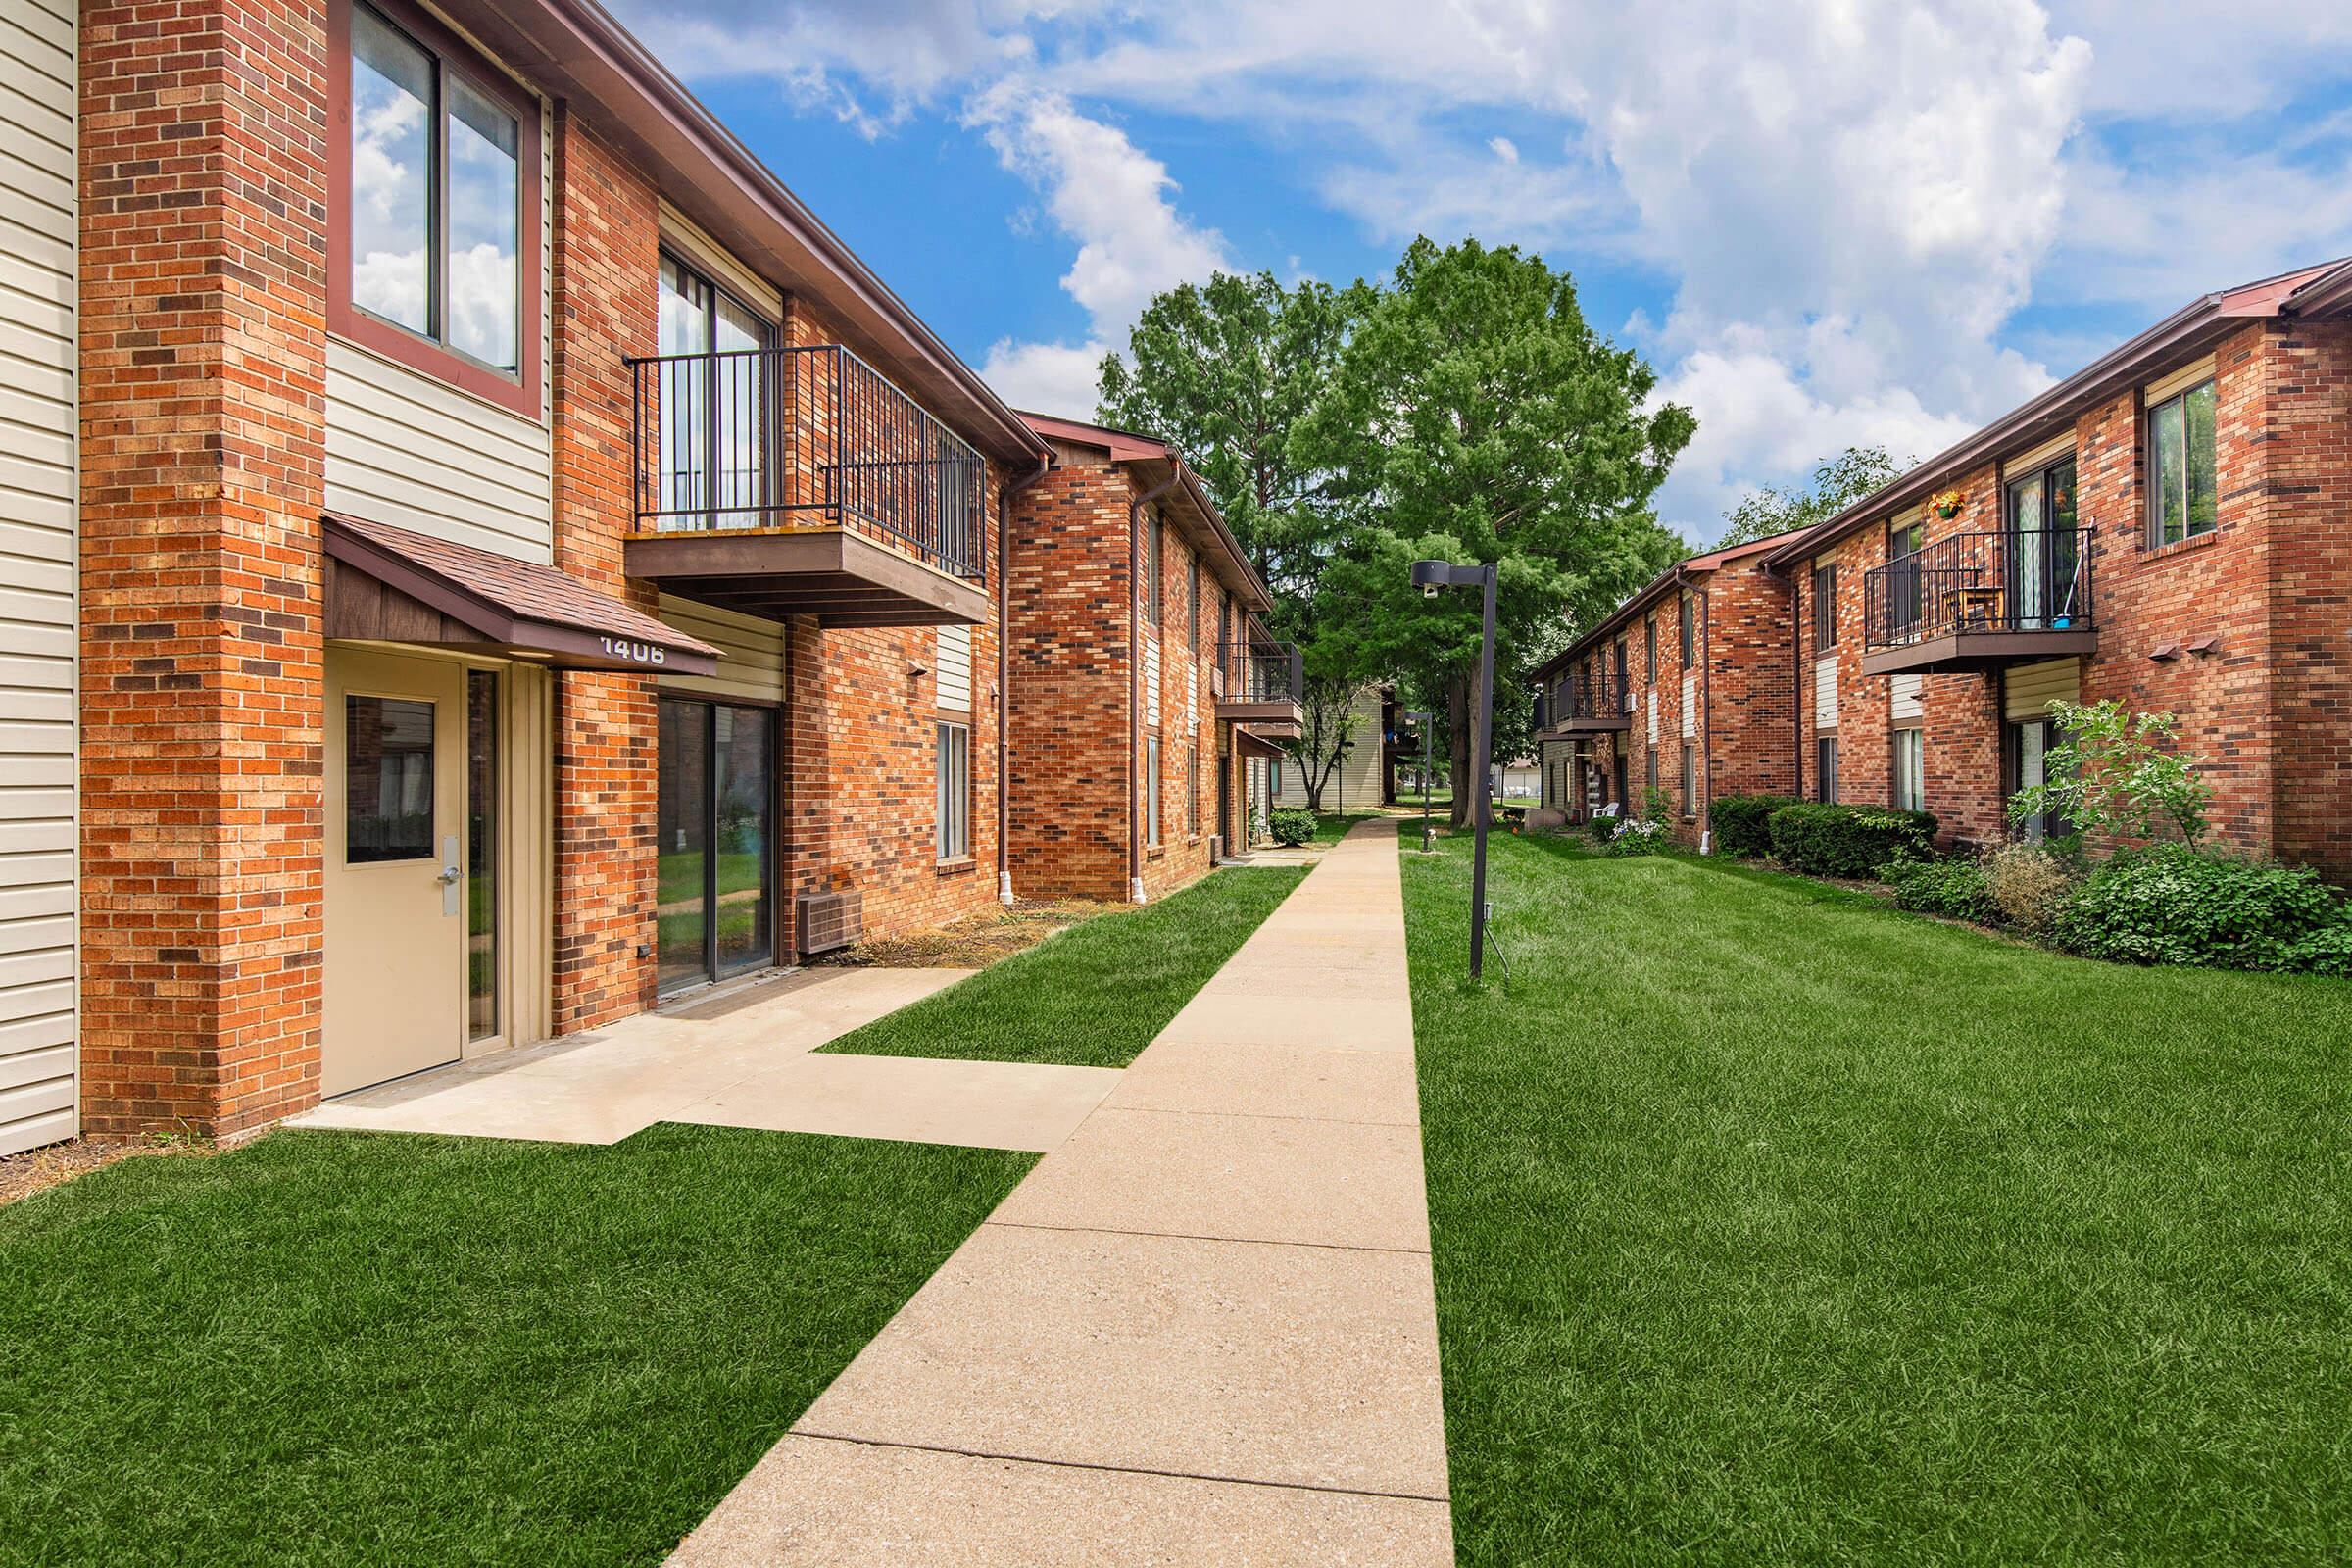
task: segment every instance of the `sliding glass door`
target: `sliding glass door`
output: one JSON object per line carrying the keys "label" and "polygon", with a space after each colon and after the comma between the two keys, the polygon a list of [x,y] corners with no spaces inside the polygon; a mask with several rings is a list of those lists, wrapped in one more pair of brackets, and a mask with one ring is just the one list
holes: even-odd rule
{"label": "sliding glass door", "polygon": [[774,715],[764,709],[666,698],[661,701],[659,814],[660,827],[659,985],[665,993],[762,966],[774,960],[773,883]]}

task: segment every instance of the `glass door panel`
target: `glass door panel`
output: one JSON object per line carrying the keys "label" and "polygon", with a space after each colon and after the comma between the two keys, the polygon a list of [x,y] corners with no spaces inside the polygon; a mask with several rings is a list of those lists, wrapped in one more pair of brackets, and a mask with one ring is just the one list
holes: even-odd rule
{"label": "glass door panel", "polygon": [[659,825],[658,969],[660,989],[666,991],[710,978],[708,893],[710,830],[709,705],[663,699],[661,703],[658,821]]}
{"label": "glass door panel", "polygon": [[714,710],[716,810],[714,885],[715,974],[724,975],[772,962],[773,949],[770,879],[773,784],[771,766],[773,717],[764,710],[719,706]]}

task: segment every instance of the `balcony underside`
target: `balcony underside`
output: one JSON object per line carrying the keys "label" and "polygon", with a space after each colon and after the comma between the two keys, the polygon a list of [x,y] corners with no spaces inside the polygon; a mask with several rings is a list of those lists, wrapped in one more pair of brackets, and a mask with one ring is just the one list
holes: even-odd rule
{"label": "balcony underside", "polygon": [[1295,736],[1303,724],[1302,704],[1285,697],[1248,701],[1218,700],[1215,706],[1215,716],[1222,721],[1250,724],[1262,734],[1280,733]]}
{"label": "balcony underside", "polygon": [[2094,652],[2097,643],[2095,630],[2015,629],[1950,632],[1910,643],[1867,650],[1860,668],[1866,677],[1910,672],[1984,672],[2013,664]]}
{"label": "balcony underside", "polygon": [[1580,716],[1560,719],[1536,732],[1534,738],[1538,741],[1564,741],[1596,734],[1627,731],[1631,723],[1631,715]]}
{"label": "balcony underside", "polygon": [[988,614],[988,597],[982,586],[951,576],[845,529],[685,531],[631,535],[624,543],[624,571],[681,598],[776,620],[809,614],[826,627],[880,627],[981,623]]}

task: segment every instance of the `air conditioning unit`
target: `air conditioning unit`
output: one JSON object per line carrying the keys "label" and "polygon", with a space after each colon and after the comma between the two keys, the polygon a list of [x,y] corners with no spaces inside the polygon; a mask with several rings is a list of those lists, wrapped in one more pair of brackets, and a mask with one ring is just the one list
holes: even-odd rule
{"label": "air conditioning unit", "polygon": [[805,956],[837,950],[857,943],[862,936],[862,895],[857,889],[802,894],[797,898],[795,926],[798,952]]}

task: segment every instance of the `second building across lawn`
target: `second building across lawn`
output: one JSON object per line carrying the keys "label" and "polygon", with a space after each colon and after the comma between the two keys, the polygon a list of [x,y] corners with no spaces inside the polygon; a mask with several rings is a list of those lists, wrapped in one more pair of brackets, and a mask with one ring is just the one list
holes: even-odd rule
{"label": "second building across lawn", "polygon": [[1306,874],[1297,867],[1235,867],[1221,870],[1156,904],[1085,921],[1031,949],[832,1042],[822,1050],[838,1053],[1117,1067],[1133,1060]]}

